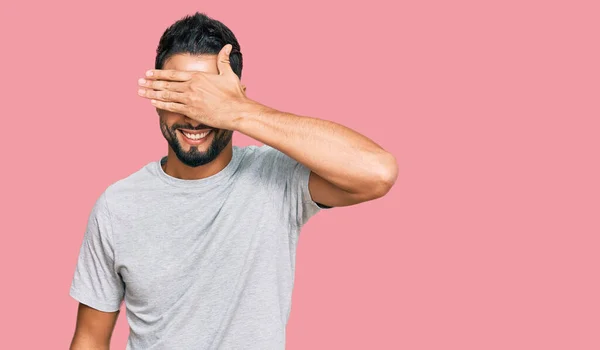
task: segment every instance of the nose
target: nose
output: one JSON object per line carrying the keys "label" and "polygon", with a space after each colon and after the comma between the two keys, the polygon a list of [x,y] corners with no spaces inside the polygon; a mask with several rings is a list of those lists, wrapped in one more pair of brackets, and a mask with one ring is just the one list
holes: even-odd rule
{"label": "nose", "polygon": [[202,124],[186,116],[185,117],[185,122],[193,127],[194,129],[197,128]]}
{"label": "nose", "polygon": [[186,116],[183,116],[186,118],[184,119],[186,124],[191,126],[194,129],[202,130],[203,129],[215,129],[207,125],[194,120]]}

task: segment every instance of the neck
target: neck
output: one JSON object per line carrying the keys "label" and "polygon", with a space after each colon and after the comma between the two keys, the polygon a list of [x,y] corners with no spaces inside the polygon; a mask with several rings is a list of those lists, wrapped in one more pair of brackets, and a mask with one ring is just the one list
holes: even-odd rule
{"label": "neck", "polygon": [[187,180],[193,180],[202,179],[217,174],[227,166],[231,160],[233,153],[231,141],[214,160],[207,164],[196,167],[191,167],[183,163],[178,159],[173,150],[169,147],[166,163],[162,167],[166,174],[176,178]]}

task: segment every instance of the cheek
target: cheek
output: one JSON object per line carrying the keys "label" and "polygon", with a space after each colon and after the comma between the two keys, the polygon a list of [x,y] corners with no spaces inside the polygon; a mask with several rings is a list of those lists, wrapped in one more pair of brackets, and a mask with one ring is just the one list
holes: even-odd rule
{"label": "cheek", "polygon": [[159,109],[156,109],[157,112],[161,119],[168,121],[174,121],[182,119],[186,118],[185,117],[185,116],[181,114],[163,110]]}
{"label": "cheek", "polygon": [[213,141],[215,141],[219,140],[219,142],[221,142],[229,137],[229,134],[232,132],[225,130],[219,130],[218,132],[214,134]]}
{"label": "cheek", "polygon": [[185,118],[185,116],[181,114],[171,112],[162,110],[157,110],[158,116],[159,114],[160,123],[168,126],[169,127],[177,123],[182,123]]}

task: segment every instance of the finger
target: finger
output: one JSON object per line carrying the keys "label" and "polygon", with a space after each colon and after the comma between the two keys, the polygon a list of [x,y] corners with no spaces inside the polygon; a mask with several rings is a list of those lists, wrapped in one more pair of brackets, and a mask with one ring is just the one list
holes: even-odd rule
{"label": "finger", "polygon": [[139,85],[146,88],[156,90],[168,90],[178,92],[186,92],[188,85],[185,83],[168,81],[139,79],[138,84]]}
{"label": "finger", "polygon": [[143,97],[150,99],[156,99],[169,102],[176,102],[185,103],[188,101],[187,94],[183,93],[176,92],[170,91],[155,91],[142,88],[138,90],[138,94]]}
{"label": "finger", "polygon": [[159,100],[151,100],[151,102],[156,108],[182,114],[186,114],[188,111],[188,107],[185,105],[178,103],[161,101]]}
{"label": "finger", "polygon": [[150,70],[146,72],[146,79],[157,80],[180,81],[186,81],[192,79],[192,73],[190,72],[174,70]]}
{"label": "finger", "polygon": [[230,44],[226,44],[221,50],[218,55],[217,65],[219,71],[219,75],[233,74],[233,71],[230,65],[229,56],[232,49],[232,45]]}

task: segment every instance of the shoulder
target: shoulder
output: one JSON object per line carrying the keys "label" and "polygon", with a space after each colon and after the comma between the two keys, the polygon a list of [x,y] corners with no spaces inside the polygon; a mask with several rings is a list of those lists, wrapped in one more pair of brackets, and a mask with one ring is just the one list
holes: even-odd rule
{"label": "shoulder", "polygon": [[285,163],[293,164],[297,163],[296,161],[284,153],[277,149],[267,145],[256,146],[252,145],[253,146],[247,146],[240,149],[243,154],[243,162],[248,163],[256,164],[261,166],[270,165],[282,165]]}
{"label": "shoulder", "polygon": [[104,201],[107,208],[113,208],[116,203],[121,203],[134,202],[138,201],[147,194],[153,193],[156,189],[157,185],[160,181],[153,173],[157,171],[158,161],[153,161],[144,165],[134,172],[111,183],[106,187],[101,195],[100,194],[99,200]]}
{"label": "shoulder", "polygon": [[240,152],[242,153],[241,170],[248,171],[259,175],[262,177],[267,177],[275,175],[285,171],[286,169],[290,170],[299,163],[279,150],[267,145],[255,146],[253,145],[240,148]]}
{"label": "shoulder", "polygon": [[257,161],[264,160],[270,158],[275,157],[279,154],[283,154],[279,150],[267,145],[251,145],[247,146],[240,147],[236,146],[237,150],[243,157],[243,161]]}

